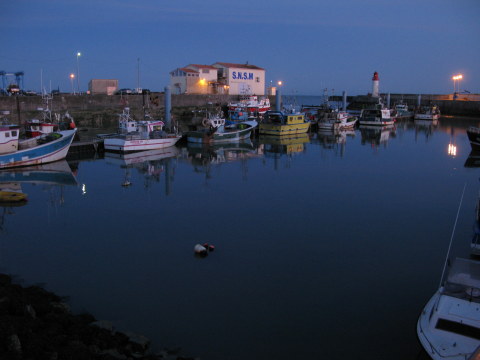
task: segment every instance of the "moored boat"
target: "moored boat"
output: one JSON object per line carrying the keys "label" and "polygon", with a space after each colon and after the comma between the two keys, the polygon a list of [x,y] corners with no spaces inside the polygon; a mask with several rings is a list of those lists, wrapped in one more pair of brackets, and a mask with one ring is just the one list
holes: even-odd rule
{"label": "moored boat", "polygon": [[400,103],[395,105],[394,110],[395,118],[398,119],[411,119],[413,116],[413,112],[409,110],[408,105],[403,103]]}
{"label": "moored boat", "polygon": [[471,126],[466,130],[467,134],[472,150],[479,151],[480,149],[480,128]]}
{"label": "moored boat", "polygon": [[131,117],[129,108],[125,108],[122,114],[119,115],[119,133],[104,138],[104,148],[108,151],[129,152],[159,149],[173,146],[179,141],[182,136],[176,133],[167,132],[163,129],[165,124],[160,120],[147,120],[137,121]]}
{"label": "moored boat", "polygon": [[446,279],[425,306],[419,317],[417,324],[417,335],[422,345],[431,358],[437,360],[443,359],[460,360],[479,358],[471,356],[480,348],[480,262],[472,259],[456,258]]}
{"label": "moored boat", "polygon": [[358,121],[360,125],[377,126],[384,126],[393,125],[395,121],[395,118],[391,117],[391,113],[389,109],[385,108],[377,108],[373,109],[363,109],[360,116]]}
{"label": "moored boat", "polygon": [[208,114],[206,118],[202,122],[203,127],[199,129],[186,132],[187,141],[194,143],[203,143],[207,144],[227,142],[235,142],[250,138],[252,131],[257,127],[258,123],[254,120],[239,122],[228,125],[225,124],[225,119]]}
{"label": "moored boat", "polygon": [[354,116],[351,116],[348,112],[342,111],[333,110],[328,112],[323,112],[322,116],[318,120],[317,124],[319,130],[341,130],[352,129],[355,125],[358,119]]}
{"label": "moored boat", "polygon": [[414,120],[438,120],[440,116],[440,111],[437,105],[432,105],[430,106],[422,106],[417,109],[414,113]]}
{"label": "moored boat", "polygon": [[305,119],[305,115],[300,113],[287,113],[276,111],[269,111],[265,113],[263,121],[259,126],[259,133],[266,135],[286,135],[306,133],[310,127],[310,122]]}
{"label": "moored boat", "polygon": [[15,125],[0,125],[0,169],[7,168],[42,164],[57,161],[65,158],[75,135],[77,129],[59,131],[29,139],[19,140],[19,126]]}
{"label": "moored boat", "polygon": [[269,111],[271,107],[270,104],[269,98],[267,97],[259,100],[256,95],[248,95],[242,99],[237,103],[228,103],[229,110],[240,109],[247,113],[248,117],[255,117],[259,115],[263,115],[265,112]]}

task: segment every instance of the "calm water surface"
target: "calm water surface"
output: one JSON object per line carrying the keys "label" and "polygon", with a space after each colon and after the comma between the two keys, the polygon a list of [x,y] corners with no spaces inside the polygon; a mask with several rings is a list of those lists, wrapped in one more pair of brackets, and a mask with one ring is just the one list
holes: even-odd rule
{"label": "calm water surface", "polygon": [[[403,121],[388,131],[361,129],[338,135],[314,133],[295,142],[279,144],[269,138],[256,138],[249,144],[202,149],[183,145],[170,154],[156,154],[146,161],[108,156],[73,162],[76,185],[60,185],[24,183],[20,186],[29,197],[27,206],[1,208],[0,271],[13,274],[27,284],[42,283],[49,290],[68,297],[74,312],[89,311],[97,318],[111,321],[117,328],[147,335],[156,348],[180,346],[184,354],[208,359],[345,359],[354,354],[356,359],[427,359],[416,338],[416,320],[423,306],[437,288],[464,185],[466,189],[454,238],[452,256],[467,256],[472,233],[475,204],[480,185],[480,170],[474,166],[465,130],[470,125],[478,125],[480,119],[442,118],[435,127]],[[195,243],[213,243],[217,249],[204,259],[193,255]],[[455,146],[456,155],[448,154],[449,145]],[[122,186],[126,179],[133,184],[128,187]],[[8,172],[0,180],[8,181]]]}

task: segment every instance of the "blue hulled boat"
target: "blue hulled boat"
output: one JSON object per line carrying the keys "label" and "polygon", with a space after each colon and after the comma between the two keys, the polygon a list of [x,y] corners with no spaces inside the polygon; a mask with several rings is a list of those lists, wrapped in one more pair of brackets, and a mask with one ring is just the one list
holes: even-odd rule
{"label": "blue hulled boat", "polygon": [[76,129],[67,130],[55,132],[30,139],[19,140],[19,126],[15,125],[0,125],[0,169],[25,166],[36,165],[57,161],[65,158],[75,135]]}

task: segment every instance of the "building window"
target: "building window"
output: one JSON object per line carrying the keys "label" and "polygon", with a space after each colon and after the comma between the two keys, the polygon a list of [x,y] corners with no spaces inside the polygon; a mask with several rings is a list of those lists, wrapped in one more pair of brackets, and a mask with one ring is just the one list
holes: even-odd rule
{"label": "building window", "polygon": [[258,77],[257,76],[255,80],[258,84],[260,82],[260,78]]}
{"label": "building window", "polygon": [[202,73],[208,73],[211,71],[208,69],[202,69]]}

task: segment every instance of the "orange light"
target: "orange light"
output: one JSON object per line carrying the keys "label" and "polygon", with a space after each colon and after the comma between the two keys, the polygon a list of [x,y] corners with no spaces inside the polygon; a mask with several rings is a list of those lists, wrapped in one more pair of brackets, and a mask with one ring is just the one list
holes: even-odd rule
{"label": "orange light", "polygon": [[72,73],[68,76],[72,79],[76,78],[75,77],[75,74]]}
{"label": "orange light", "polygon": [[282,81],[278,81],[278,85],[281,86],[282,86]]}

